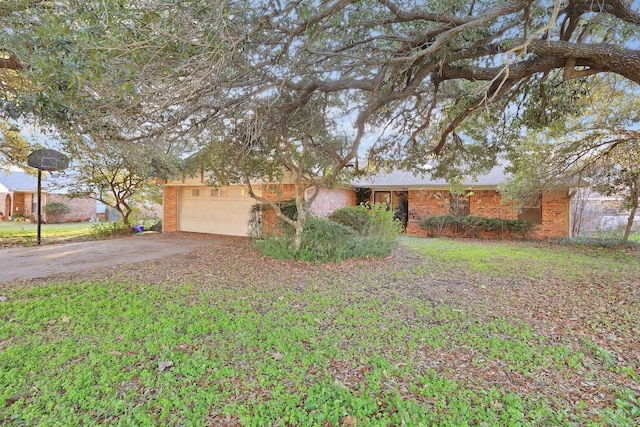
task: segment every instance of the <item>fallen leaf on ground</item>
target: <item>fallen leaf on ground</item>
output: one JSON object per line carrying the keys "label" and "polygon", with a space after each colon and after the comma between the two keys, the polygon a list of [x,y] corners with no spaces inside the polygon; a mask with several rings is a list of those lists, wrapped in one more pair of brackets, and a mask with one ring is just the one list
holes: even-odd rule
{"label": "fallen leaf on ground", "polygon": [[158,368],[160,371],[164,371],[164,370],[169,368],[173,366],[173,362],[171,361],[162,361],[158,363]]}

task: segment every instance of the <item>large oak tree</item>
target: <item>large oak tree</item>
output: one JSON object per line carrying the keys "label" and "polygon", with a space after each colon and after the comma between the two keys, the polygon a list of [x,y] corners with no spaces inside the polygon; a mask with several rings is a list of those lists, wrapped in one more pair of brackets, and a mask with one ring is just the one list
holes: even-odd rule
{"label": "large oak tree", "polygon": [[[19,106],[55,121],[97,127],[116,124],[121,128],[118,139],[126,141],[200,138],[206,145],[227,144],[234,131],[231,125],[268,109],[275,122],[259,128],[275,132],[264,137],[294,156],[301,146],[284,144],[280,126],[309,106],[324,105],[323,120],[334,125],[327,128],[324,142],[341,139],[347,143],[326,157],[332,171],[341,171],[368,145],[371,163],[393,162],[418,169],[431,156],[440,156],[442,167],[434,171],[441,174],[472,163],[490,164],[497,153],[510,147],[510,126],[543,124],[577,108],[580,84],[602,74],[616,74],[635,84],[640,83],[639,16],[637,7],[624,0],[584,1],[481,0],[420,2],[409,0],[257,1],[173,2],[151,0],[139,2],[66,0],[57,2],[14,2],[26,7],[3,8],[2,13],[9,29],[0,35],[0,45],[25,68],[23,72],[41,89],[19,99]],[[287,138],[302,141],[317,123],[310,119],[305,129],[299,125]],[[276,159],[265,151],[266,159]]]}

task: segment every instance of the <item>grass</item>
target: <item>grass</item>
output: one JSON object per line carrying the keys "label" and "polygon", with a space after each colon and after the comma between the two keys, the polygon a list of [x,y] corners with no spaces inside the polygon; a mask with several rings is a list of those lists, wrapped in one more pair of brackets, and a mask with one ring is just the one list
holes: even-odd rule
{"label": "grass", "polygon": [[[94,222],[80,222],[76,223],[48,224],[41,224],[41,242],[57,242],[87,237],[91,236],[91,228]],[[9,245],[13,244],[18,245],[31,245],[36,243],[37,237],[37,224],[22,222],[4,221],[0,221],[0,244]]]}
{"label": "grass", "polygon": [[[123,280],[58,283],[0,291],[0,421],[10,425],[216,425],[235,422],[245,425],[391,426],[538,425],[635,425],[640,415],[638,393],[617,384],[613,403],[603,408],[587,400],[574,401],[539,392],[555,385],[538,386],[547,374],[610,385],[606,372],[634,377],[639,366],[623,365],[612,352],[585,338],[579,346],[547,337],[531,324],[511,317],[482,315],[452,303],[427,299],[421,294],[401,291],[394,281],[398,273],[372,269],[363,263],[352,265],[354,273],[346,278],[329,268],[313,267],[303,283],[282,277],[274,286],[257,286],[239,273],[231,279],[217,275],[208,282],[190,282],[164,286]],[[564,248],[533,247],[521,244],[459,242],[433,239],[407,239],[422,264],[447,263],[465,266],[481,275],[511,277],[511,268],[524,268],[532,277],[543,277],[553,267],[578,279],[604,271],[613,273],[633,255],[613,251],[573,252]],[[404,281],[421,280],[425,274],[408,265],[402,272]],[[273,264],[266,268],[284,268],[289,264]],[[594,371],[591,363],[602,367]]]}
{"label": "grass", "polygon": [[[312,291],[297,295],[282,290],[266,297],[257,291],[238,298],[235,292],[199,292],[186,285],[168,295],[159,289],[147,289],[111,283],[79,285],[59,285],[16,293],[0,314],[8,320],[0,330],[3,338],[10,341],[0,360],[0,381],[5,387],[0,406],[13,395],[21,398],[8,409],[10,419],[30,425],[85,424],[97,421],[138,425],[199,423],[212,413],[234,414],[245,424],[269,425],[281,420],[292,425],[328,422],[335,426],[348,414],[364,425],[398,425],[402,422],[443,423],[459,424],[479,420],[496,424],[555,419],[552,410],[546,403],[525,399],[499,388],[476,392],[431,370],[420,373],[410,355],[385,352],[387,348],[466,347],[513,365],[513,369],[529,372],[546,365],[562,364],[562,357],[571,351],[533,336],[527,327],[508,325],[502,320],[481,325],[445,306],[419,313],[428,326],[436,318],[447,323],[416,328],[393,320],[391,314],[409,301],[399,301],[390,305],[376,299],[345,305],[337,290],[325,296]],[[346,386],[344,377],[332,373],[332,364],[342,366],[346,375],[365,370],[352,390]],[[403,397],[400,386],[435,402],[428,414],[418,399]],[[160,371],[161,362],[172,362],[172,368]],[[304,303],[305,310],[291,309]],[[491,409],[498,401],[502,409]]]}
{"label": "grass", "polygon": [[559,246],[534,246],[529,243],[489,241],[482,243],[471,241],[459,241],[443,239],[423,239],[406,237],[404,243],[441,264],[455,265],[475,272],[497,277],[520,277],[524,275],[539,279],[553,277],[565,280],[576,280],[592,276],[595,270],[613,279],[631,270],[640,273],[640,266],[637,262],[637,257],[623,251],[597,247],[591,248],[575,248]]}

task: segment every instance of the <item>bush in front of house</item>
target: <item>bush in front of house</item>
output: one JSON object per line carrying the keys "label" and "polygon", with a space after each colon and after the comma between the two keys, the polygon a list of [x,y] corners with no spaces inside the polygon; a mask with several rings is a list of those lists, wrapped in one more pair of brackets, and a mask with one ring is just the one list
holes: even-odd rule
{"label": "bush in front of house", "polygon": [[463,233],[470,236],[476,236],[482,232],[501,232],[509,234],[525,236],[532,232],[536,225],[535,223],[529,221],[508,219],[492,218],[487,218],[475,216],[462,216],[460,217],[450,214],[422,218],[418,224],[421,229],[430,231],[437,235],[442,235],[451,227],[455,227],[459,233]]}
{"label": "bush in front of house", "polygon": [[67,204],[60,202],[52,202],[46,204],[43,208],[48,223],[59,223],[63,219],[64,215],[71,213],[71,208]]}
{"label": "bush in front of house", "polygon": [[369,208],[362,204],[357,206],[350,206],[335,210],[328,217],[328,219],[351,228],[361,235],[365,235],[368,231],[371,221],[371,217]]}
{"label": "bush in front of house", "polygon": [[257,241],[256,246],[264,255],[280,259],[292,259],[317,263],[338,262],[351,258],[378,257],[388,256],[397,245],[398,237],[402,231],[402,224],[394,218],[392,211],[387,211],[384,206],[375,206],[370,210],[363,207],[368,217],[368,225],[365,233],[359,233],[353,228],[328,219],[316,218],[310,218],[306,221],[299,250],[295,250],[292,244],[294,236],[291,232]]}

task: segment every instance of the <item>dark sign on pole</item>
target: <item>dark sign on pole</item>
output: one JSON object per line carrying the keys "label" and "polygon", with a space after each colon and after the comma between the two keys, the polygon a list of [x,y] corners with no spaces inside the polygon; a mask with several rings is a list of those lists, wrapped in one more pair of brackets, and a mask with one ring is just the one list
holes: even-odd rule
{"label": "dark sign on pole", "polygon": [[38,169],[37,206],[37,244],[40,245],[41,241],[41,225],[42,221],[41,214],[41,177],[42,171],[58,171],[66,169],[69,164],[69,160],[67,156],[53,149],[42,149],[32,152],[28,157],[28,165],[34,168]]}

